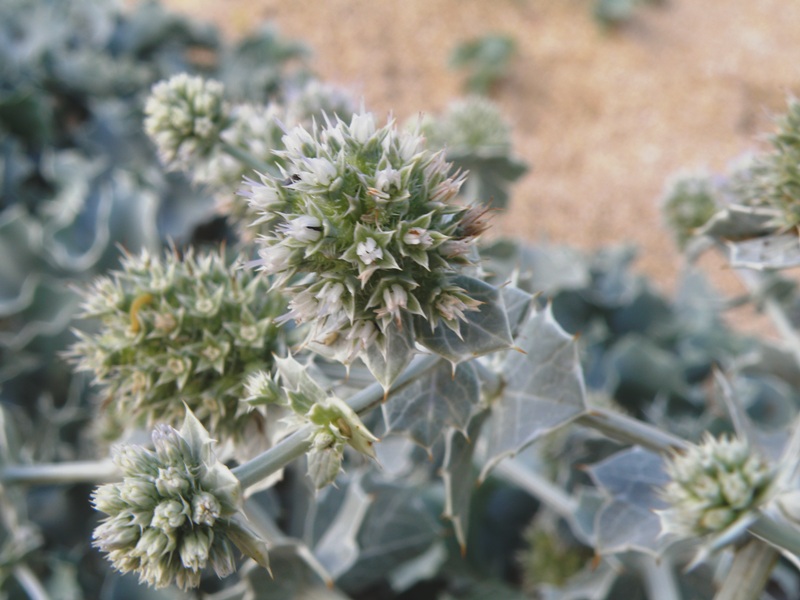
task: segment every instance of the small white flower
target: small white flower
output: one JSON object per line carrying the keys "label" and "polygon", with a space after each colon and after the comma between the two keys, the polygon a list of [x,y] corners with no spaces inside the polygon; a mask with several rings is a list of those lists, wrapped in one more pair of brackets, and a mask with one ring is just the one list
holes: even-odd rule
{"label": "small white flower", "polygon": [[262,270],[269,274],[275,274],[289,269],[289,263],[293,253],[293,250],[283,245],[276,245],[272,246],[264,246],[258,251],[259,259],[253,263],[260,266]]}
{"label": "small white flower", "polygon": [[289,303],[289,312],[276,319],[276,323],[283,323],[293,319],[298,323],[302,323],[316,319],[319,315],[319,305],[313,293],[306,289],[298,293]]}
{"label": "small white flower", "polygon": [[373,115],[370,113],[359,114],[353,115],[350,126],[351,133],[354,139],[361,144],[365,144],[375,132],[375,124]]}
{"label": "small white flower", "polygon": [[315,297],[320,301],[319,310],[321,315],[333,315],[337,313],[343,308],[342,297],[345,291],[343,283],[327,281]]}
{"label": "small white flower", "polygon": [[307,215],[303,215],[281,225],[278,229],[285,235],[303,243],[316,242],[322,237],[322,223],[318,218]]}
{"label": "small white flower", "polygon": [[468,239],[458,239],[454,240],[449,240],[443,243],[440,247],[441,254],[447,258],[452,258],[463,257],[469,253],[473,245],[472,241]]}
{"label": "small white flower", "polygon": [[468,306],[464,301],[453,295],[447,294],[440,295],[435,304],[435,308],[446,320],[451,321],[455,319],[465,320],[464,311],[469,310],[475,307]]}
{"label": "small white flower", "polygon": [[389,192],[392,187],[399,188],[401,184],[401,176],[400,171],[392,168],[387,168],[377,172],[375,179],[375,187],[382,192]]}
{"label": "small white flower", "polygon": [[388,316],[395,320],[396,324],[400,327],[401,321],[401,310],[407,308],[408,296],[407,292],[404,287],[399,284],[393,284],[383,290],[383,294],[384,306],[376,310],[376,314],[381,318]]}
{"label": "small white flower", "polygon": [[302,180],[306,183],[313,185],[324,187],[328,187],[338,174],[336,167],[328,160],[324,158],[308,158],[305,163],[309,170],[308,172],[303,172],[299,174]]}
{"label": "small white flower", "polygon": [[365,242],[359,242],[357,246],[356,253],[365,265],[369,265],[383,258],[383,250],[378,245],[374,238],[367,238]]}
{"label": "small white flower", "polygon": [[418,246],[423,249],[429,248],[433,243],[433,239],[430,233],[424,228],[413,227],[409,229],[407,233],[403,237],[403,242],[409,246]]}

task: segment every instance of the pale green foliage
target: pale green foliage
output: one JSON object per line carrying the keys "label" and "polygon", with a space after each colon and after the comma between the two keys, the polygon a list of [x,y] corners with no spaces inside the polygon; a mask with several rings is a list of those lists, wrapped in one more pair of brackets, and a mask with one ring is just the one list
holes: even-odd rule
{"label": "pale green foliage", "polygon": [[249,374],[271,365],[273,353],[283,348],[283,333],[273,321],[283,308],[283,300],[277,293],[268,291],[268,282],[250,270],[239,268],[219,251],[196,254],[189,249],[181,258],[175,250],[162,258],[146,253],[125,256],[121,269],[111,276],[100,278],[84,292],[83,317],[100,320],[100,330],[79,332],[79,340],[68,353],[78,369],[93,373],[102,393],[108,418],[103,423],[102,436],[113,439],[129,431],[132,426],[162,422],[176,424],[182,417],[186,403],[220,441],[240,441],[262,429],[264,414],[241,402]]}
{"label": "pale green foliage", "polygon": [[670,184],[662,200],[662,210],[667,224],[671,229],[679,246],[683,248],[698,228],[704,225],[718,209],[715,199],[716,191],[709,176],[699,175],[677,176]]}
{"label": "pale green foliage", "polygon": [[225,577],[235,570],[234,546],[263,566],[268,567],[266,550],[262,542],[238,519],[242,498],[238,480],[215,456],[212,441],[197,419],[188,411],[180,432],[162,423],[152,433],[153,451],[134,445],[118,446],[113,453],[114,461],[124,476],[122,483],[105,484],[96,489],[92,498],[95,509],[108,515],[94,532],[94,545],[107,555],[117,570],[136,573],[141,581],[159,589],[174,583],[183,589],[198,587],[204,569],[210,565],[219,577]]}

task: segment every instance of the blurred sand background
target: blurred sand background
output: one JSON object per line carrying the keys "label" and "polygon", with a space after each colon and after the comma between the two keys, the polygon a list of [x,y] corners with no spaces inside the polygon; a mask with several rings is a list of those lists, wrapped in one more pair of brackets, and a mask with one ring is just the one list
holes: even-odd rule
{"label": "blurred sand background", "polygon": [[[800,2],[783,0],[668,0],[659,6],[641,5],[630,22],[614,32],[603,31],[591,17],[591,0],[316,0],[167,0],[167,6],[218,25],[230,36],[241,35],[266,20],[274,23],[281,34],[304,42],[312,49],[311,67],[323,80],[349,88],[380,116],[391,112],[401,121],[420,112],[439,112],[463,92],[463,74],[447,68],[448,57],[459,42],[490,33],[510,35],[518,45],[510,75],[492,95],[513,126],[516,153],[534,167],[514,188],[509,212],[495,219],[495,231],[536,241],[546,240],[587,249],[622,242],[639,246],[637,269],[651,276],[662,291],[672,290],[683,261],[661,219],[658,202],[667,180],[680,171],[723,171],[734,158],[763,146],[774,115],[783,111],[787,95],[800,93]],[[721,261],[707,265],[718,284],[734,292],[733,278]]]}

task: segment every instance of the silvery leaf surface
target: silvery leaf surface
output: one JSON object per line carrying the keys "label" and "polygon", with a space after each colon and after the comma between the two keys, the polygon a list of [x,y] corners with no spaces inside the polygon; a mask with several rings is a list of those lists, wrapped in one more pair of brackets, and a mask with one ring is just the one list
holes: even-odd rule
{"label": "silvery leaf surface", "polygon": [[502,395],[492,403],[492,416],[487,427],[487,460],[481,478],[502,458],[515,455],[542,435],[567,423],[585,409],[585,389],[575,340],[563,330],[553,317],[550,307],[532,314],[517,340],[521,352],[509,352],[500,370],[505,379]]}
{"label": "silvery leaf surface", "polygon": [[797,234],[785,234],[781,235],[773,235],[735,242],[729,242],[730,256],[730,263],[733,268],[746,268],[759,270],[778,269],[786,269],[800,266],[800,239]]}
{"label": "silvery leaf surface", "polygon": [[460,322],[460,336],[441,323],[432,333],[424,320],[419,317],[417,341],[426,348],[452,362],[456,363],[492,352],[508,348],[513,341],[505,305],[500,290],[477,279],[463,276],[453,278],[452,283],[464,289],[470,297],[483,303],[478,310],[465,312],[465,320]]}
{"label": "silvery leaf surface", "polygon": [[596,548],[599,553],[608,554],[634,550],[657,555],[667,546],[667,540],[661,536],[661,521],[654,511],[667,507],[659,495],[659,490],[669,479],[663,468],[662,456],[639,447],[633,447],[617,453],[607,459],[586,469],[588,474],[607,497],[607,501],[597,514],[595,524]]}
{"label": "silvery leaf surface", "polygon": [[464,432],[474,407],[480,399],[480,388],[474,366],[467,363],[457,365],[455,369],[447,362],[440,362],[437,366],[416,379],[396,393],[392,394],[382,407],[387,432],[404,433],[417,443],[426,448],[431,448],[449,426]]}

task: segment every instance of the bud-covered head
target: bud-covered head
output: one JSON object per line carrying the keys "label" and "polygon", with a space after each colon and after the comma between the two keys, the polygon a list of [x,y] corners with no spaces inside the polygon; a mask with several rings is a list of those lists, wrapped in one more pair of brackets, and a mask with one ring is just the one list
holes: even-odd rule
{"label": "bud-covered head", "polygon": [[145,130],[157,146],[161,160],[169,168],[180,169],[189,167],[190,162],[204,156],[218,141],[220,132],[226,125],[229,117],[227,107],[223,99],[224,86],[219,82],[181,73],[168,80],[159,82],[154,86],[145,106]]}
{"label": "bud-covered head", "polygon": [[723,531],[744,515],[758,507],[764,500],[774,477],[774,471],[764,459],[744,440],[724,436],[718,439],[707,433],[702,442],[674,455],[667,463],[666,469],[671,481],[663,488],[662,497],[671,506],[666,510],[659,512],[664,532],[677,534],[682,537],[694,537]]}
{"label": "bud-covered head", "polygon": [[238,515],[242,498],[239,482],[229,469],[216,459],[212,441],[197,419],[189,412],[180,431],[166,425],[159,425],[152,434],[153,450],[127,444],[114,449],[114,462],[123,474],[123,482],[101,485],[93,494],[94,508],[108,515],[94,531],[94,546],[107,554],[117,571],[137,573],[141,581],[157,588],[165,587],[173,583],[184,589],[198,587],[204,569],[209,565],[219,577],[225,577],[235,570],[234,546],[266,568],[269,561],[263,543],[243,524]]}
{"label": "bud-covered head", "polygon": [[669,186],[663,198],[662,209],[665,220],[672,231],[679,246],[683,248],[687,242],[694,234],[695,230],[707,223],[718,209],[715,199],[716,191],[710,177],[699,175],[687,175],[676,178]]}
{"label": "bud-covered head", "polygon": [[264,417],[241,401],[248,376],[259,369],[269,368],[274,353],[282,348],[282,332],[273,321],[285,307],[283,298],[268,289],[267,282],[249,270],[235,268],[221,252],[204,253],[196,257],[191,250],[182,257],[170,252],[163,260],[144,252],[138,256],[126,255],[120,271],[96,281],[84,294],[83,317],[100,319],[101,327],[95,332],[78,332],[79,340],[70,350],[70,357],[81,370],[93,372],[107,399],[104,437],[114,439],[122,436],[125,427],[162,422],[177,424],[184,415],[184,402],[220,441],[238,440],[252,423]]}
{"label": "bud-covered head", "polygon": [[[349,123],[339,120],[309,129],[297,127],[284,137],[283,172],[279,178],[263,174],[258,182],[249,181],[243,192],[260,215],[259,223],[269,232],[260,237],[260,268],[274,277],[274,286],[287,289],[291,297],[290,310],[284,319],[311,324],[307,342],[348,364],[372,343],[384,348],[389,331],[401,332],[413,348],[414,329],[425,322],[430,330],[442,322],[456,331],[465,311],[477,309],[477,303],[450,280],[462,265],[469,263],[473,242],[486,225],[469,209],[453,202],[463,178],[453,174],[442,154],[425,151],[420,135],[397,129],[393,122],[378,128],[371,113],[362,112],[353,116]],[[300,284],[294,277],[306,275]]]}

